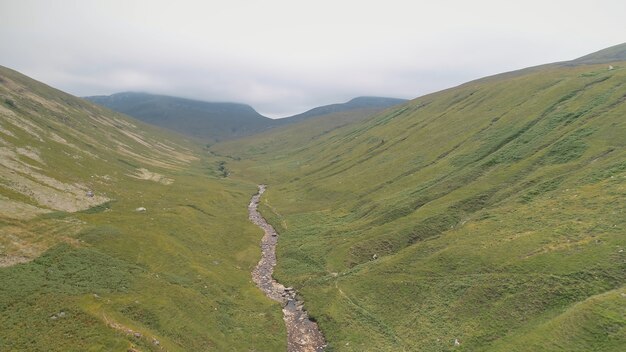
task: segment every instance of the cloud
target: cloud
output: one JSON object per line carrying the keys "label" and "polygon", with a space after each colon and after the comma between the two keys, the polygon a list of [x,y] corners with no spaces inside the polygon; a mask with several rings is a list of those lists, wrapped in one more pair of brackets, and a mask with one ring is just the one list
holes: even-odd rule
{"label": "cloud", "polygon": [[623,1],[528,1],[516,3],[480,0],[470,2],[445,0],[435,2],[396,0],[377,2],[319,0],[314,2],[271,0],[261,2],[248,0],[214,1],[47,1],[23,0],[1,3],[0,56],[3,64],[76,95],[106,94],[129,90],[153,92],[213,101],[233,101],[249,103],[263,113],[273,116],[289,115],[323,104],[344,101],[359,95],[378,95],[411,98],[486,75],[549,62],[570,59],[623,41],[626,25],[622,18],[626,5]]}

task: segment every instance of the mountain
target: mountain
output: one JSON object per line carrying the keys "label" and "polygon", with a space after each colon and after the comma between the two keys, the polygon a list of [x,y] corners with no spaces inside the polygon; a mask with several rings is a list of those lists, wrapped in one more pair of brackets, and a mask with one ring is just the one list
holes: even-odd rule
{"label": "mountain", "polygon": [[245,136],[269,128],[272,124],[272,120],[261,115],[248,105],[233,103],[220,103],[199,101],[169,96],[127,92],[114,94],[109,96],[98,96],[86,97],[86,99],[111,109],[131,116],[148,123],[173,130],[182,134],[206,140],[215,141]]}
{"label": "mountain", "polygon": [[[259,209],[280,234],[275,278],[296,288],[334,351],[621,351],[626,340],[624,308],[626,273],[626,118],[626,61],[615,61],[612,49],[589,56],[602,63],[588,65],[589,59],[540,66],[481,79],[421,97],[378,114],[322,133],[299,128],[298,124],[210,147],[214,155],[221,155],[234,178],[269,184]],[[293,141],[303,142],[296,148],[285,148],[285,135]]]}
{"label": "mountain", "polygon": [[402,103],[406,101],[401,99],[374,97],[361,97],[353,99],[345,103],[329,105],[315,108],[304,113],[280,119],[272,120],[261,115],[248,105],[233,103],[217,103],[198,101],[168,96],[128,92],[115,94],[108,96],[92,96],[85,99],[108,108],[134,117],[145,122],[176,131],[182,134],[212,142],[237,138],[262,132],[277,127],[320,116],[344,112],[352,112],[355,117],[366,117],[385,108]]}
{"label": "mountain", "polygon": [[286,333],[279,306],[265,297],[250,280],[250,272],[259,260],[259,230],[247,220],[247,204],[257,185],[225,179],[223,165],[215,158],[208,155],[202,145],[57,90],[7,68],[0,67],[0,351],[74,351],[99,350],[114,351],[285,350]]}
{"label": "mountain", "polygon": [[285,124],[292,123],[315,117],[337,113],[349,111],[373,109],[380,110],[406,102],[407,100],[403,99],[379,97],[357,97],[345,103],[340,103],[327,105],[314,108],[303,113],[276,120],[280,124]]}

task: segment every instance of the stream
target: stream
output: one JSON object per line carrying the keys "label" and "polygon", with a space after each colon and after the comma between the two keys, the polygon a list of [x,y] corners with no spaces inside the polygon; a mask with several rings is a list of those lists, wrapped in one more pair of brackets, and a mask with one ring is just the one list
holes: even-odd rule
{"label": "stream", "polygon": [[307,313],[303,307],[304,302],[299,299],[296,292],[293,288],[285,286],[273,279],[273,270],[276,263],[276,246],[279,236],[273,227],[262,217],[257,208],[261,197],[266,189],[266,185],[258,185],[259,191],[252,198],[248,207],[249,219],[256,225],[263,229],[264,235],[261,241],[262,257],[252,273],[253,282],[270,298],[283,304],[283,318],[286,324],[288,339],[288,352],[318,352],[323,351],[326,344],[325,340],[316,323],[310,320]]}

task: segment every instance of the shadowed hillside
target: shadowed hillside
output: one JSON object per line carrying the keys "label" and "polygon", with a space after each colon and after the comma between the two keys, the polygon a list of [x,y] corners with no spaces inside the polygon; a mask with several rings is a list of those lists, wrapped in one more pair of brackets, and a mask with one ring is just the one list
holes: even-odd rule
{"label": "shadowed hillside", "polygon": [[95,96],[85,98],[93,102],[134,117],[148,123],[173,130],[183,134],[211,141],[223,140],[247,135],[270,128],[272,120],[261,115],[248,105],[232,103],[213,103],[160,95],[127,92],[115,94],[108,96]]}
{"label": "shadowed hillside", "polygon": [[[358,122],[314,136],[296,127],[211,147],[213,152],[222,156],[235,177],[269,184],[261,210],[281,235],[275,274],[280,282],[294,285],[303,296],[310,314],[315,317],[334,351],[620,351],[626,339],[626,318],[624,314],[626,221],[626,61],[610,61],[611,54],[600,65],[552,64],[485,78],[422,97]],[[291,134],[293,139],[308,141],[298,148],[284,148],[280,135]]]}
{"label": "shadowed hillside", "polygon": [[355,119],[362,118],[391,106],[406,102],[402,99],[374,97],[361,97],[353,99],[345,103],[328,105],[315,108],[304,113],[284,118],[272,120],[261,115],[248,105],[233,103],[217,103],[192,100],[168,96],[128,92],[115,94],[108,96],[99,96],[85,97],[90,101],[141,120],[148,123],[176,131],[180,133],[206,141],[213,142],[238,138],[259,133],[273,128],[323,116],[345,112],[352,115]]}

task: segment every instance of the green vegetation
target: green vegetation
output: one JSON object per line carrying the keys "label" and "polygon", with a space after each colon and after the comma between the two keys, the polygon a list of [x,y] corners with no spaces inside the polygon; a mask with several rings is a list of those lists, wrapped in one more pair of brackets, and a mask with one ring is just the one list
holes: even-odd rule
{"label": "green vegetation", "polygon": [[286,336],[279,305],[265,297],[251,282],[250,272],[259,259],[260,230],[247,220],[247,205],[259,182],[270,185],[259,208],[280,234],[275,275],[282,283],[296,287],[329,341],[328,351],[620,351],[626,340],[624,305],[626,274],[626,113],[625,62],[584,66],[573,62],[543,66],[482,79],[378,112],[367,109],[338,112],[241,139],[207,147],[73,97],[0,67],[0,150],[0,350],[5,351],[203,351],[284,351]]}
{"label": "green vegetation", "polygon": [[573,64],[594,64],[613,63],[626,60],[626,43],[616,45],[582,57],[572,61]]}
{"label": "green vegetation", "polygon": [[361,118],[368,115],[363,111],[374,111],[378,112],[387,108],[405,103],[407,100],[403,99],[380,97],[356,97],[347,102],[327,105],[314,108],[303,113],[280,119],[275,121],[276,125],[284,125],[302,121],[315,117],[326,116],[335,114],[360,112],[359,115]]}
{"label": "green vegetation", "polygon": [[[624,315],[626,224],[626,169],[625,72],[623,63],[615,63],[613,71],[602,66],[576,66],[569,63],[539,67],[478,80],[456,88],[425,96],[360,122],[356,121],[324,133],[293,127],[212,146],[213,153],[227,157],[231,177],[267,183],[269,187],[260,209],[281,235],[275,274],[279,281],[297,288],[327,337],[333,351],[594,351],[619,351],[626,340],[626,319]],[[306,142],[298,146],[288,140]]]}
{"label": "green vegetation", "polygon": [[10,99],[6,98],[4,102],[6,106],[7,105],[10,108],[16,108],[14,101]]}
{"label": "green vegetation", "polygon": [[[250,272],[258,259],[258,231],[243,220],[249,194],[254,193],[254,186],[237,186],[195,176],[186,176],[169,186],[126,184],[133,192],[112,205],[109,212],[84,212],[74,216],[90,225],[76,235],[78,246],[56,245],[33,261],[0,270],[1,325],[0,342],[3,350],[73,351],[86,350],[124,350],[135,345],[142,350],[158,349],[151,343],[154,337],[169,351],[207,350],[281,350],[286,338],[279,306],[266,299],[250,281]],[[125,328],[140,332],[145,338],[139,339],[124,333]],[[146,213],[137,213],[132,210],[140,204],[148,206]],[[63,310],[66,316],[52,321],[51,316]],[[203,212],[184,205],[179,202],[186,202]],[[121,326],[112,330],[113,323]]]}
{"label": "green vegetation", "polygon": [[258,245],[261,235],[256,227],[247,221],[246,206],[257,185],[224,179],[220,159],[207,154],[202,148],[179,137],[101,108],[43,85],[6,68],[0,68],[0,96],[15,102],[16,110],[0,107],[0,136],[3,140],[0,173],[0,320],[0,351],[127,351],[133,348],[143,351],[208,351],[272,351],[285,349],[286,334],[279,305],[265,297],[252,283],[250,273],[260,256]]}

